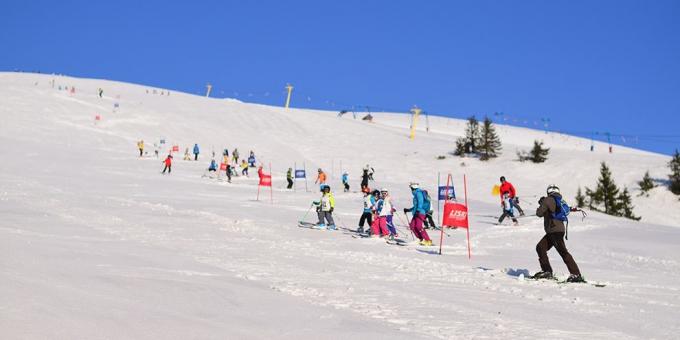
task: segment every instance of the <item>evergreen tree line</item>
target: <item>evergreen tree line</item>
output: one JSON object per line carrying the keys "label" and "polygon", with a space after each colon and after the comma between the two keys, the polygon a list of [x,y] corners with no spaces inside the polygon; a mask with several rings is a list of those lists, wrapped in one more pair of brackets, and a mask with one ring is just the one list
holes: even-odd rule
{"label": "evergreen tree line", "polygon": [[[675,194],[680,196],[680,153],[677,149],[671,160],[668,164],[671,172],[669,176],[669,190]],[[640,190],[640,196],[649,196],[649,191],[654,188],[658,186],[654,181],[649,174],[648,170],[643,177],[641,181],[637,182]]]}
{"label": "evergreen tree line", "polygon": [[626,187],[621,191],[614,181],[611,172],[606,163],[601,162],[600,176],[597,181],[597,187],[593,190],[587,187],[585,187],[585,196],[579,186],[576,198],[576,205],[580,208],[587,207],[592,210],[600,211],[610,215],[624,217],[635,220],[640,220],[642,217],[635,216],[633,211],[634,207],[632,204],[631,195]]}
{"label": "evergreen tree line", "polygon": [[497,157],[502,149],[501,141],[496,132],[492,120],[486,117],[481,125],[474,115],[468,119],[465,133],[465,137],[457,138],[454,155],[458,156],[473,155],[479,156],[480,160],[485,161]]}

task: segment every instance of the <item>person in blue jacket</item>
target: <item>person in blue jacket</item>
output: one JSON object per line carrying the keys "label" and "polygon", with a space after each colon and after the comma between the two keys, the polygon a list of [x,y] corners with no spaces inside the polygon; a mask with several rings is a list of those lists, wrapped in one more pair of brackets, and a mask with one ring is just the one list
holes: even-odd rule
{"label": "person in blue jacket", "polygon": [[377,198],[381,194],[377,190],[374,193],[364,192],[363,205],[363,212],[360,218],[359,225],[357,231],[359,233],[364,233],[364,225],[367,221],[367,230],[370,230],[370,226],[372,225],[373,221],[373,212]]}
{"label": "person in blue jacket", "polygon": [[217,170],[217,164],[215,160],[216,159],[212,159],[208,169],[209,172],[216,172]]}
{"label": "person in blue jacket", "polygon": [[348,178],[349,176],[347,172],[344,172],[342,175],[342,182],[344,186],[344,192],[348,192],[350,191],[349,178]]}
{"label": "person in blue jacket", "polygon": [[195,156],[195,161],[199,160],[198,159],[198,156],[200,152],[198,144],[196,143],[193,148],[193,152]]}
{"label": "person in blue jacket", "polygon": [[412,212],[413,216],[410,224],[410,228],[419,240],[421,245],[431,246],[432,242],[427,233],[423,228],[423,224],[427,211],[425,210],[426,198],[423,192],[419,187],[418,183],[411,183],[410,187],[412,191],[413,199],[413,207],[404,209],[404,213]]}

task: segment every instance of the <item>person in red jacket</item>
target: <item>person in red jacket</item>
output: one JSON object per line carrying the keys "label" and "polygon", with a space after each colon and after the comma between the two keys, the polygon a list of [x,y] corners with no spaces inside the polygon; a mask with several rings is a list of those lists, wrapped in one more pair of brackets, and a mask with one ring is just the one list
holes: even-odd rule
{"label": "person in red jacket", "polygon": [[162,174],[165,174],[166,169],[167,170],[169,175],[171,172],[172,158],[173,158],[171,154],[169,154],[163,162],[165,166],[162,172]]}
{"label": "person in red jacket", "polygon": [[513,185],[509,182],[508,182],[504,176],[500,176],[500,181],[501,183],[499,192],[501,201],[501,206],[503,206],[503,194],[507,192],[509,196],[512,207],[516,208],[521,216],[525,215],[522,209],[519,205],[519,199],[516,195],[516,191]]}

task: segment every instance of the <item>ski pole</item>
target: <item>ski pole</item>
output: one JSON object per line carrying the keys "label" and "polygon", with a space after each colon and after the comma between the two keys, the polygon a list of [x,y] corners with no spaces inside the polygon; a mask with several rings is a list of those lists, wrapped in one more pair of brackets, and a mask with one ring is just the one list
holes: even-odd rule
{"label": "ski pole", "polygon": [[[406,223],[406,227],[407,225],[409,230],[412,236],[412,240],[415,240],[415,237],[412,230],[411,231],[410,224],[408,223]],[[408,222],[408,217],[406,212],[405,211],[404,215],[406,219],[406,222]],[[398,214],[402,220],[402,222],[404,221],[402,216]]]}
{"label": "ski pole", "polygon": [[308,214],[311,210],[314,205],[313,203],[312,203],[309,208],[306,212],[303,217],[300,221],[305,221],[306,218]]}

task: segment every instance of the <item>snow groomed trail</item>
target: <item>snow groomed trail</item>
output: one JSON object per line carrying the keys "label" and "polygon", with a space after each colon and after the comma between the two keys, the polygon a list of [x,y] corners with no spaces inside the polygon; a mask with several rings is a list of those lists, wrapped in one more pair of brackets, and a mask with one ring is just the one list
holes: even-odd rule
{"label": "snow groomed trail", "polygon": [[[591,213],[586,220],[571,220],[567,245],[587,279],[608,284],[603,288],[584,285],[529,281],[519,278],[539,269],[534,249],[543,232],[541,219],[522,217],[519,227],[492,225],[499,213],[498,200],[489,193],[501,174],[517,186],[525,211],[533,211],[547,184],[558,183],[569,199],[580,185],[594,185],[600,160],[610,164],[618,183],[632,186],[648,168],[653,177],[662,177],[667,157],[629,149],[588,153],[584,140],[513,127],[501,127],[505,155],[488,163],[456,158],[435,160],[452,149],[454,136],[462,132],[462,121],[430,117],[431,133],[420,132],[415,141],[407,140],[407,116],[376,113],[376,124],[337,118],[333,112],[290,110],[175,93],[165,97],[145,93],[146,87],[106,81],[2,72],[0,76],[2,162],[0,166],[0,292],[0,335],[9,338],[198,338],[269,339],[521,338],[600,339],[674,338],[678,332],[680,256],[677,201],[657,187],[650,198],[635,198],[636,212],[644,218],[642,223]],[[441,257],[433,247],[387,245],[382,240],[354,238],[341,231],[322,231],[300,228],[296,224],[318,196],[311,179],[310,190],[285,191],[285,171],[294,163],[305,163],[310,174],[318,167],[333,169],[331,182],[336,198],[336,222],[343,228],[355,228],[362,206],[360,193],[339,191],[340,161],[357,189],[360,169],[368,162],[376,168],[376,187],[389,187],[398,210],[411,205],[407,182],[416,180],[433,191],[437,172],[452,172],[458,186],[465,171],[470,179],[471,242],[473,257],[468,261],[464,231],[449,230]],[[263,162],[274,167],[274,203],[255,201],[257,176],[235,178],[232,184],[203,177],[212,146],[218,154],[223,147],[238,148],[243,156],[252,148]],[[136,156],[135,141],[143,138],[149,146],[161,136],[183,148],[197,142],[203,148],[199,162],[176,160],[171,175],[160,175],[160,158]],[[544,137],[552,157],[539,167],[513,161],[514,148],[528,148],[535,138]],[[550,254],[553,267],[564,278],[567,269],[553,250]],[[50,79],[61,85],[76,86],[75,95],[51,88]],[[403,221],[395,218],[403,238],[411,240]],[[97,87],[105,88],[104,99],[96,96]],[[95,125],[93,115],[101,113],[103,120]],[[440,232],[429,231],[438,245]],[[114,101],[121,105],[117,113],[111,113]]]}

